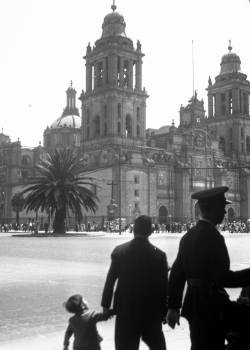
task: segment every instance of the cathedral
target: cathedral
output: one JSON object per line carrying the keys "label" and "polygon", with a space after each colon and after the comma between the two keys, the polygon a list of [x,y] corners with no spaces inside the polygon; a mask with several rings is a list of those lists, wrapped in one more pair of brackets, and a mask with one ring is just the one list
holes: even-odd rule
{"label": "cathedral", "polygon": [[[110,13],[105,16],[102,26],[102,35],[92,46],[88,43],[84,59],[86,84],[79,97],[71,82],[66,92],[66,105],[61,116],[45,129],[43,145],[30,149],[22,148],[20,141],[11,142],[8,135],[0,134],[0,221],[15,221],[15,213],[11,204],[11,199],[28,181],[29,177],[35,174],[34,165],[49,151],[59,147],[74,147],[83,157],[85,165],[85,172],[95,179],[93,189],[99,198],[99,207],[94,216],[84,212],[87,220],[93,220],[101,224],[105,221],[119,218],[128,223],[132,222],[137,215],[144,214],[152,216],[154,222],[165,223],[194,221],[199,215],[198,207],[191,197],[193,192],[211,187],[224,185],[229,187],[228,197],[232,202],[227,209],[226,220],[230,221],[250,218],[250,117],[249,113],[250,95],[250,84],[245,73],[241,72],[241,61],[239,56],[232,52],[232,46],[229,42],[228,51],[221,59],[219,75],[214,78],[209,77],[207,89],[207,116],[205,110],[204,101],[199,99],[195,91],[186,106],[181,105],[179,113],[179,125],[172,124],[158,129],[146,129],[146,103],[149,96],[142,84],[143,72],[143,58],[142,45],[138,40],[135,44],[126,34],[126,22],[113,3]],[[45,220],[45,214],[37,214],[40,221]],[[81,104],[80,114],[76,104],[77,97]],[[19,215],[25,221],[27,214],[23,212]]]}

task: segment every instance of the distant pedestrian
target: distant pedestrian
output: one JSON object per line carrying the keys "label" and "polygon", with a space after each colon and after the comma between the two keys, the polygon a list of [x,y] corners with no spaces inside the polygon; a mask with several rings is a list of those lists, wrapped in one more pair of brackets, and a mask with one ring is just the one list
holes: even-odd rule
{"label": "distant pedestrian", "polygon": [[45,222],[44,225],[44,231],[46,235],[48,232],[49,225],[48,222]]}
{"label": "distant pedestrian", "polygon": [[166,348],[164,335],[162,329],[162,322],[165,320],[167,309],[168,275],[168,267],[165,253],[150,243],[148,238],[152,232],[152,223],[150,217],[144,215],[137,218],[134,223],[134,238],[128,242],[121,244],[114,249],[111,255],[111,263],[104,287],[101,306],[103,306],[104,312],[108,312],[114,296],[114,313],[116,314],[115,335],[115,350],[139,350],[140,338],[148,345],[150,350],[165,350]]}
{"label": "distant pedestrian", "polygon": [[71,336],[74,335],[73,350],[101,350],[100,343],[102,339],[98,332],[96,324],[100,321],[104,321],[111,317],[111,313],[104,313],[92,311],[89,310],[87,302],[83,299],[81,295],[77,294],[71,296],[64,304],[67,311],[74,314],[69,320],[69,324],[65,333],[64,340],[64,350],[68,350],[69,342]]}

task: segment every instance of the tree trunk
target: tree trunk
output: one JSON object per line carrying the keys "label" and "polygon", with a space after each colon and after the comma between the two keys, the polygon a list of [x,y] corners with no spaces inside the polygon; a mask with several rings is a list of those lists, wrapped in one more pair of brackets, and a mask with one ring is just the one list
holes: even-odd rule
{"label": "tree trunk", "polygon": [[19,212],[17,209],[16,214],[16,224],[20,225],[19,224]]}
{"label": "tree trunk", "polygon": [[62,210],[58,210],[55,212],[55,216],[53,224],[53,233],[57,234],[62,233],[66,233],[65,220],[66,214],[65,210],[61,209]]}

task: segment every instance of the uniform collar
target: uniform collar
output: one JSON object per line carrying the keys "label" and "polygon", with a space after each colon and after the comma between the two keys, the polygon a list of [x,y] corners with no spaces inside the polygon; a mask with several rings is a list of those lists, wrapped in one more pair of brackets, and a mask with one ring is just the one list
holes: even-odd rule
{"label": "uniform collar", "polygon": [[141,239],[148,240],[148,237],[144,235],[143,235],[138,234],[134,236],[134,239],[138,239],[136,238]]}
{"label": "uniform collar", "polygon": [[216,228],[216,225],[211,221],[207,219],[202,217],[200,220],[201,221],[207,222],[208,223],[214,227]]}

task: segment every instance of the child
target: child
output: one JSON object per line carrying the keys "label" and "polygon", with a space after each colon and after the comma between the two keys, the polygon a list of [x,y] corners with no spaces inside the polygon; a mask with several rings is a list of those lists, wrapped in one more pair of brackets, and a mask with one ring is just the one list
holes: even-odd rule
{"label": "child", "polygon": [[110,318],[111,314],[98,313],[93,311],[89,311],[87,302],[83,299],[81,295],[72,295],[64,304],[67,311],[74,314],[69,320],[69,324],[67,329],[65,333],[64,342],[64,350],[68,350],[69,342],[70,337],[74,334],[74,338],[73,347],[74,350],[101,350],[100,343],[102,341],[102,337],[98,333],[96,325],[97,322],[106,320]]}

